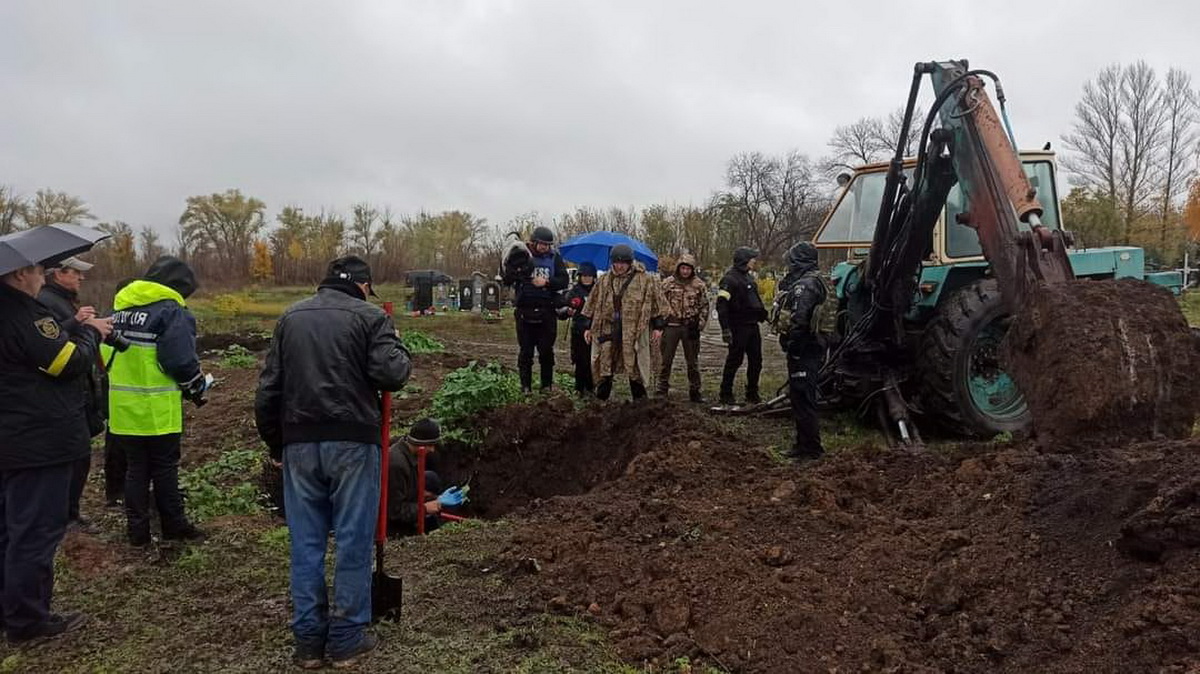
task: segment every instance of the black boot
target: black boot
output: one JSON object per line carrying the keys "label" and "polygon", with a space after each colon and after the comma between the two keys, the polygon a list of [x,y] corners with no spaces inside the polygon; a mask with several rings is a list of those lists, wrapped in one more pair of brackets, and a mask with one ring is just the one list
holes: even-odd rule
{"label": "black boot", "polygon": [[748,405],[754,404],[758,404],[762,402],[759,393],[757,389],[747,389],[745,398]]}
{"label": "black boot", "polygon": [[639,381],[630,381],[630,389],[633,400],[643,400],[647,398],[647,390],[644,384]]}
{"label": "black boot", "polygon": [[721,405],[732,406],[738,405],[731,391],[721,391],[719,395],[719,401]]}
{"label": "black boot", "polygon": [[604,401],[609,399],[612,391],[613,381],[611,377],[604,377],[597,386],[595,394],[597,399]]}
{"label": "black boot", "polygon": [[689,392],[689,399],[691,403],[702,404],[706,402],[699,390],[693,390]]}

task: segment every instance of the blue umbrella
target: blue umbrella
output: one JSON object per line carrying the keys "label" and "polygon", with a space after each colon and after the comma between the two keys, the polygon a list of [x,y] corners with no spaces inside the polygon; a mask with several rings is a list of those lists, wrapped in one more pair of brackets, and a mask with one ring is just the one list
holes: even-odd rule
{"label": "blue umbrella", "polygon": [[648,271],[657,271],[658,258],[645,244],[624,234],[605,231],[597,231],[578,236],[562,244],[559,249],[564,260],[578,264],[585,262],[592,262],[600,272],[609,269],[609,253],[612,247],[621,244],[629,245],[633,249],[635,259],[643,263]]}

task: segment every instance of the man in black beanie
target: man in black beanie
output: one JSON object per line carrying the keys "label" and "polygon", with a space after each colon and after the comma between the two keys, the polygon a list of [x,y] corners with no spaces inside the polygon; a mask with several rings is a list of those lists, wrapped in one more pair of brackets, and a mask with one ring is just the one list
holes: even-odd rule
{"label": "man in black beanie", "polygon": [[418,517],[425,517],[425,532],[437,529],[441,521],[439,514],[444,507],[455,507],[465,503],[465,493],[456,486],[443,490],[443,481],[437,473],[431,470],[425,470],[424,493],[419,499],[417,482],[418,470],[417,453],[423,451],[428,455],[436,450],[440,444],[440,427],[434,419],[424,418],[417,421],[404,439],[392,446],[389,455],[388,510],[388,532],[406,535],[416,534]]}

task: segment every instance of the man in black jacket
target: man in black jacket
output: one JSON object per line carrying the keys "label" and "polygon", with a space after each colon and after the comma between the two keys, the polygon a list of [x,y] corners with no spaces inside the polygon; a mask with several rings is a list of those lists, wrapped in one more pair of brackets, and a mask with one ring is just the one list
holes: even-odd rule
{"label": "man in black jacket", "polygon": [[[399,391],[411,373],[410,357],[400,341],[391,318],[365,298],[372,292],[370,266],[354,255],[333,260],[316,294],[289,307],[279,319],[258,387],[255,404],[257,430],[275,460],[282,460],[286,519],[291,533],[291,586],[296,663],[305,668],[319,668],[327,655],[337,667],[349,666],[377,646],[377,637],[365,632],[371,618],[371,552],[380,499],[381,465],[381,415],[379,391]],[[335,531],[337,553],[333,602],[328,601],[324,561],[329,531]]]}
{"label": "man in black jacket", "polygon": [[581,313],[596,282],[597,272],[595,265],[589,262],[579,264],[576,284],[566,293],[564,306],[560,308],[560,317],[570,321],[570,353],[575,373],[575,385],[576,393],[584,396],[593,394],[595,390],[591,358],[591,347],[584,338],[590,321]]}
{"label": "man in black jacket", "polygon": [[746,402],[751,405],[760,402],[759,383],[762,364],[761,336],[758,324],[768,318],[751,271],[755,269],[759,252],[752,248],[740,247],[734,253],[732,266],[723,277],[719,285],[716,306],[723,339],[728,348],[719,395],[721,405],[736,405],[733,390],[734,378],[744,359],[748,360],[746,376]]}
{"label": "man in black jacket", "polygon": [[530,241],[524,246],[514,248],[505,256],[503,281],[514,287],[515,297],[514,301],[517,336],[519,345],[518,370],[523,393],[531,393],[533,356],[536,348],[540,367],[540,386],[544,391],[553,387],[554,361],[554,345],[557,333],[555,313],[559,300],[559,293],[567,288],[569,276],[561,256],[553,250],[554,234],[548,227],[540,226],[534,229]]}
{"label": "man in black jacket", "polygon": [[786,355],[788,372],[788,390],[796,431],[794,444],[787,456],[796,462],[818,458],[823,454],[817,414],[818,390],[818,379],[824,351],[819,339],[816,322],[819,307],[826,299],[828,291],[824,282],[819,275],[817,250],[813,244],[805,241],[793,245],[784,256],[789,272],[779,285],[775,301],[775,326],[780,335],[780,345]]}
{"label": "man in black jacket", "polygon": [[35,299],[44,283],[44,269],[33,265],[0,276],[0,514],[0,604],[3,610],[3,624],[10,643],[29,642],[60,635],[80,627],[86,619],[80,614],[51,614],[50,603],[53,587],[55,550],[65,534],[72,467],[89,448],[84,392],[78,381],[95,363],[98,342],[111,332],[111,320],[86,317],[75,324],[73,333],[63,329],[46,307]]}
{"label": "man in black jacket", "polygon": [[422,451],[429,455],[436,451],[440,443],[440,426],[434,419],[422,418],[415,423],[405,438],[391,446],[389,454],[388,508],[388,534],[413,535],[417,534],[417,522],[419,517],[425,517],[425,532],[433,531],[441,524],[440,514],[443,508],[461,506],[465,501],[465,494],[456,486],[443,489],[442,479],[436,472],[426,469],[425,474],[424,494],[418,500],[417,493],[418,469],[417,452]]}
{"label": "man in black jacket", "polygon": [[[38,296],[38,300],[50,310],[61,327],[70,334],[79,322],[96,315],[94,307],[81,305],[78,295],[86,273],[94,265],[70,256],[47,270],[45,284]],[[78,381],[85,394],[85,407],[89,428],[89,437],[93,437],[104,430],[104,421],[107,411],[102,409],[104,404],[101,375],[94,363],[88,373]],[[93,533],[96,529],[80,515],[80,501],[91,467],[90,442],[83,456],[73,467],[68,509],[68,528]]]}

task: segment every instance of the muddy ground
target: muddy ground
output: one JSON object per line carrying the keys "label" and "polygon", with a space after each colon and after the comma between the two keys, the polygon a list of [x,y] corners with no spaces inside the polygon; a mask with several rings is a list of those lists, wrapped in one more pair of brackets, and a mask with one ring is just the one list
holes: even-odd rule
{"label": "muddy ground", "polygon": [[[974,671],[1051,672],[1193,671],[1200,667],[1200,440],[1160,441],[1119,448],[1100,443],[1069,449],[1030,443],[946,445],[910,454],[846,438],[843,419],[824,420],[833,451],[823,461],[798,467],[781,463],[776,450],[789,439],[785,421],[714,418],[687,404],[662,401],[582,406],[563,396],[491,412],[477,422],[488,429],[481,447],[449,446],[433,463],[449,480],[472,485],[471,523],[445,528],[426,538],[389,541],[388,566],[406,578],[405,618],[377,627],[385,643],[364,671],[531,672],[729,671],[733,672]],[[203,546],[135,552],[123,544],[121,513],[103,508],[99,474],[88,486],[84,510],[98,522],[98,535],[72,534],[62,548],[56,604],[93,615],[89,628],[48,648],[0,652],[2,671],[287,671],[289,652],[286,531],[268,510],[216,517],[200,524],[213,535]],[[184,445],[184,470],[201,468],[234,451],[254,448],[252,401],[257,370],[224,368],[209,362],[219,382],[207,407],[189,412]],[[445,374],[473,359],[512,358],[512,347],[482,327],[440,334],[450,353],[418,356],[413,382],[396,400],[398,425],[422,411]]]}

